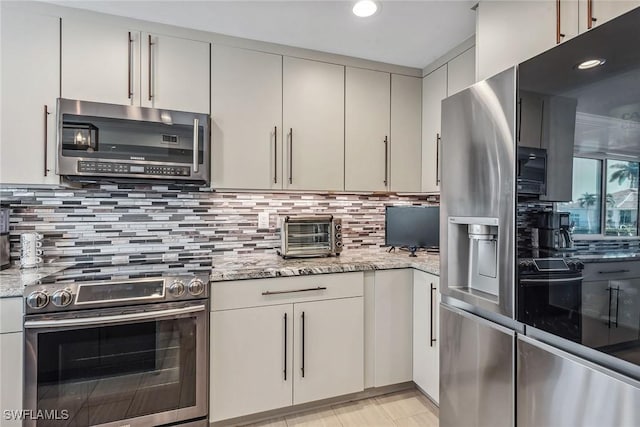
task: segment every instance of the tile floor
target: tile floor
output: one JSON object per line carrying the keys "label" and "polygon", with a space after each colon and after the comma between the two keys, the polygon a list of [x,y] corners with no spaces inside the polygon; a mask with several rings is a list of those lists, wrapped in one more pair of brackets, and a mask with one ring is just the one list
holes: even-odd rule
{"label": "tile floor", "polygon": [[412,427],[438,427],[438,408],[417,390],[409,390],[353,402],[334,405],[330,407],[288,416],[248,425],[252,427],[361,427],[367,426]]}

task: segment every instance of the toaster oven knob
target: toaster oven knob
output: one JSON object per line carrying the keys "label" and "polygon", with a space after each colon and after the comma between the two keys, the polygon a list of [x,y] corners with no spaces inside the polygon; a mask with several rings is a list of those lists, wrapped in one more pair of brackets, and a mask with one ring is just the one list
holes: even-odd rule
{"label": "toaster oven knob", "polygon": [[343,246],[343,242],[341,241],[336,241],[335,245],[337,248],[341,248]]}
{"label": "toaster oven knob", "polygon": [[33,291],[27,298],[27,305],[31,308],[36,309],[40,309],[44,307],[48,304],[49,299],[47,294],[41,291]]}
{"label": "toaster oven knob", "polygon": [[193,279],[189,284],[188,286],[188,290],[190,294],[195,296],[199,295],[203,293],[205,289],[205,285],[204,284],[200,279]]}
{"label": "toaster oven knob", "polygon": [[54,292],[51,298],[51,302],[58,307],[66,307],[72,302],[73,298],[71,292],[65,289],[66,290],[58,290]]}
{"label": "toaster oven knob", "polygon": [[335,234],[335,239],[338,240],[342,238],[342,234],[339,232]]}
{"label": "toaster oven knob", "polygon": [[338,223],[338,224],[335,225],[335,230],[339,232],[340,230],[341,232],[342,226],[342,225]]}
{"label": "toaster oven knob", "polygon": [[182,281],[176,280],[169,287],[169,293],[174,297],[178,297],[182,296],[185,292],[185,287]]}

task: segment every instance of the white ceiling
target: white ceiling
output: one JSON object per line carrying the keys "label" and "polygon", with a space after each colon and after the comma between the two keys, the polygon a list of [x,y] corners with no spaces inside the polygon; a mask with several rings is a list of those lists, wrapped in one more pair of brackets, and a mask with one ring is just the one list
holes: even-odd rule
{"label": "white ceiling", "polygon": [[177,1],[155,0],[132,1],[114,0],[60,0],[49,2],[67,6],[240,37],[351,56],[400,65],[423,68],[475,33],[475,12],[470,9],[475,2],[463,0],[415,1],[382,1],[380,10],[374,16],[367,18],[357,18],[351,11],[354,1],[266,1]]}

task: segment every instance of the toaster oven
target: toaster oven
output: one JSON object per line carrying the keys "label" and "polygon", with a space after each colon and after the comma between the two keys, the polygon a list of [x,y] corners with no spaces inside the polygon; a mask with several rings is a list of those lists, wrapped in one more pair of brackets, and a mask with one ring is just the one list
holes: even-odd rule
{"label": "toaster oven", "polygon": [[281,248],[277,253],[284,258],[303,257],[338,256],[341,252],[343,247],[342,236],[342,224],[340,219],[336,219],[331,215],[313,215],[309,216],[283,216],[281,223]]}

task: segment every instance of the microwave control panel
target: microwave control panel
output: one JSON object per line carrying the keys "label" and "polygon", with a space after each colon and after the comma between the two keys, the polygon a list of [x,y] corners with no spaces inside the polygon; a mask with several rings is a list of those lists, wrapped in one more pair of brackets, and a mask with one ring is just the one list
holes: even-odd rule
{"label": "microwave control panel", "polygon": [[111,174],[136,174],[162,176],[175,176],[182,177],[190,175],[190,167],[158,165],[146,165],[126,163],[101,162],[97,161],[78,161],[78,172],[90,174],[102,174],[106,173]]}

